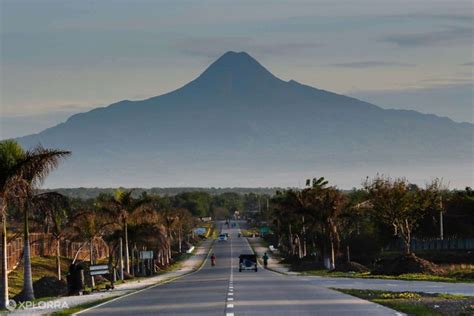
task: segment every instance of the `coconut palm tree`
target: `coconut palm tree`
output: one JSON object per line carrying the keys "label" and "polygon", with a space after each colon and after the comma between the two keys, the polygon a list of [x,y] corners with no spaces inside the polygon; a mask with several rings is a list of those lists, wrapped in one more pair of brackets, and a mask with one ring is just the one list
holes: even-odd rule
{"label": "coconut palm tree", "polygon": [[21,211],[23,211],[23,222],[24,248],[23,252],[24,272],[24,283],[21,298],[24,300],[34,300],[34,295],[32,282],[30,249],[29,236],[29,220],[32,204],[31,202],[35,191],[51,171],[57,167],[61,159],[69,156],[71,152],[52,149],[46,149],[39,145],[32,149],[25,151],[18,145],[10,144],[9,146],[16,149],[16,160],[10,159],[10,175],[7,181],[7,188],[8,196],[13,197]]}
{"label": "coconut palm tree", "polygon": [[101,202],[102,208],[121,223],[125,246],[124,244],[125,260],[125,269],[128,274],[130,274],[130,261],[129,244],[128,227],[130,218],[138,213],[145,211],[151,208],[150,199],[146,194],[142,195],[138,200],[132,197],[133,190],[126,191],[126,190],[119,189],[114,192],[113,198],[104,198]]}
{"label": "coconut palm tree", "polygon": [[341,212],[345,202],[344,195],[336,188],[331,186],[327,187],[328,182],[323,177],[319,178],[315,178],[311,180],[307,180],[307,187],[299,194],[303,212],[310,222],[314,223],[313,227],[314,233],[318,233],[323,241],[322,245],[324,256],[330,260],[330,269],[335,269],[335,255],[337,254],[340,241],[338,230],[338,217]]}
{"label": "coconut palm tree", "polygon": [[70,224],[71,218],[68,213],[69,205],[68,199],[64,196],[56,192],[46,192],[34,196],[32,203],[36,212],[33,215],[33,220],[43,227],[45,233],[49,233],[53,236],[56,246],[56,264],[58,280],[61,280],[61,240],[65,235]]}
{"label": "coconut palm tree", "polygon": [[[90,265],[94,264],[94,256],[93,254],[94,242],[99,241],[113,232],[113,229],[115,225],[114,221],[107,216],[93,205],[88,205],[86,204],[83,211],[77,213],[72,221],[72,229],[75,239],[79,240],[89,245],[89,251]],[[94,288],[94,278],[91,276],[91,284]]]}
{"label": "coconut palm tree", "polygon": [[25,153],[19,144],[12,140],[8,140],[0,142],[0,203],[2,223],[2,239],[1,244],[2,252],[1,254],[2,258],[1,262],[2,267],[1,276],[1,295],[0,308],[5,308],[8,304],[9,299],[8,292],[8,285],[7,236],[7,220],[8,202],[11,202],[14,179],[20,176],[22,169],[18,162],[23,158]]}

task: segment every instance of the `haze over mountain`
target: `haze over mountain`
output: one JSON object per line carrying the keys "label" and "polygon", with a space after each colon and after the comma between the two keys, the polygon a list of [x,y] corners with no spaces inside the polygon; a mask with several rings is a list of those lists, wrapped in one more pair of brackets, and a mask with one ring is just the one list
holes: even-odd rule
{"label": "haze over mountain", "polygon": [[334,184],[344,188],[359,186],[363,178],[380,173],[406,177],[419,184],[436,176],[443,177],[455,188],[473,184],[472,156],[474,124],[456,123],[449,119],[405,110],[389,110],[352,98],[307,86],[294,81],[285,82],[276,77],[245,52],[228,52],[218,59],[197,78],[181,88],[163,95],[140,101],[124,100],[106,107],[74,115],[65,122],[37,134],[19,138],[22,145],[29,147],[39,143],[44,146],[71,150],[74,154],[48,180],[48,187],[107,186],[293,186],[303,183],[304,178],[324,175]]}

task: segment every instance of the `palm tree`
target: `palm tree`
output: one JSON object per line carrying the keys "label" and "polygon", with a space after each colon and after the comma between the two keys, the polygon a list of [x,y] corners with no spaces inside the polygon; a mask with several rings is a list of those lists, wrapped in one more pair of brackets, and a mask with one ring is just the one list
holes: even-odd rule
{"label": "palm tree", "polygon": [[[94,264],[93,248],[94,242],[99,240],[113,231],[114,223],[102,213],[92,205],[85,205],[85,210],[79,213],[74,217],[72,230],[74,231],[75,238],[89,244],[89,251],[90,265]],[[94,278],[91,276],[91,284],[94,288]]]}
{"label": "palm tree", "polygon": [[341,212],[345,202],[344,196],[339,190],[334,187],[327,187],[328,182],[322,178],[315,178],[311,181],[307,181],[308,188],[304,189],[301,193],[301,197],[300,201],[303,206],[303,211],[307,217],[310,217],[312,222],[317,223],[315,227],[319,227],[323,241],[322,247],[325,257],[330,259],[330,268],[335,269],[335,256],[338,252],[340,240],[337,223],[338,217]]}
{"label": "palm tree", "polygon": [[23,151],[17,143],[16,147],[13,143],[8,146],[16,149],[16,160],[11,160],[11,175],[8,179],[7,190],[17,203],[20,210],[23,210],[24,246],[23,254],[24,268],[24,283],[21,298],[24,300],[34,300],[34,295],[31,268],[31,262],[29,236],[29,217],[31,209],[31,203],[35,190],[44,180],[51,171],[57,167],[61,159],[70,155],[70,152],[51,149],[46,149],[39,145],[31,150]]}
{"label": "palm tree", "polygon": [[70,217],[67,211],[69,208],[69,202],[66,197],[56,192],[48,192],[36,195],[33,199],[33,204],[36,211],[34,215],[33,220],[43,226],[45,233],[50,233],[53,237],[56,244],[56,256],[57,274],[58,280],[61,280],[61,240],[64,236],[70,223]]}
{"label": "palm tree", "polygon": [[132,197],[133,190],[128,191],[119,189],[114,192],[114,196],[110,199],[105,199],[102,203],[103,209],[110,213],[116,219],[118,219],[121,224],[123,233],[125,246],[124,250],[125,254],[125,269],[128,274],[130,274],[130,260],[129,245],[128,226],[130,217],[147,209],[150,205],[150,200],[146,194],[142,195],[142,197],[138,199]]}
{"label": "palm tree", "polygon": [[11,189],[13,189],[14,180],[20,175],[22,170],[18,163],[24,156],[24,151],[18,143],[12,140],[7,140],[0,143],[0,203],[2,222],[2,239],[1,243],[2,253],[1,292],[1,297],[0,308],[4,308],[8,306],[9,297],[8,294],[8,286],[7,235],[7,218],[8,204],[11,200]]}

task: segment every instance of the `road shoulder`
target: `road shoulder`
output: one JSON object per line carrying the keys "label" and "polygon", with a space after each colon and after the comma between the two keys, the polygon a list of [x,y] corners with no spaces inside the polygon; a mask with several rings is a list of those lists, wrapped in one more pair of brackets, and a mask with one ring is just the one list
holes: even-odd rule
{"label": "road shoulder", "polygon": [[[187,259],[175,270],[151,277],[138,280],[133,280],[116,286],[114,290],[98,292],[87,295],[69,296],[48,301],[48,304],[43,304],[29,308],[20,310],[16,310],[10,313],[17,315],[48,315],[56,313],[63,315],[68,315],[67,310],[71,310],[75,315],[83,311],[125,296],[131,295],[158,285],[166,283],[199,270],[203,265],[213,244],[214,239],[209,239],[204,241],[197,247],[193,256]],[[76,310],[82,306],[87,309],[80,311]]]}

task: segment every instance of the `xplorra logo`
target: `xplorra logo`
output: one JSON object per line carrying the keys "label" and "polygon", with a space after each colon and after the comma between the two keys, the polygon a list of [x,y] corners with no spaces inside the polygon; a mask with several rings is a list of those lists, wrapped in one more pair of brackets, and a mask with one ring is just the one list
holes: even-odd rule
{"label": "xplorra logo", "polygon": [[26,309],[30,308],[43,309],[65,309],[69,308],[68,303],[65,301],[55,301],[33,302],[29,301],[21,302],[16,302],[15,300],[11,299],[8,302],[7,307],[6,305],[7,310],[12,311],[16,309]]}
{"label": "xplorra logo", "polygon": [[10,299],[7,304],[6,308],[10,311],[12,311],[16,308],[17,304],[15,300],[11,299]]}

